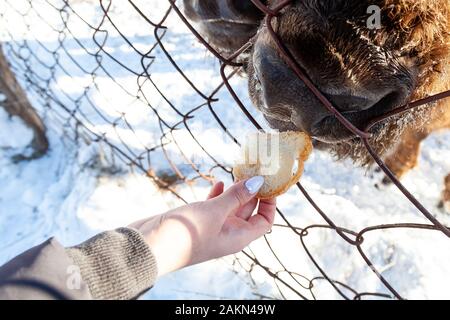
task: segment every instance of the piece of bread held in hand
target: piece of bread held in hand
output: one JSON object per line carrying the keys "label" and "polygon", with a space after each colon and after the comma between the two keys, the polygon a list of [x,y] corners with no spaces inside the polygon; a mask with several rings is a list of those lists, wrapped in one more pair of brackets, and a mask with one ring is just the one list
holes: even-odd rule
{"label": "piece of bread held in hand", "polygon": [[276,197],[288,191],[290,187],[298,182],[303,172],[305,162],[311,153],[313,148],[311,139],[306,133],[289,131],[280,133],[258,133],[248,136],[246,142],[242,148],[242,159],[240,159],[233,169],[233,173],[237,181],[248,179],[255,176],[264,176],[265,182],[256,197],[259,199],[268,199]]}

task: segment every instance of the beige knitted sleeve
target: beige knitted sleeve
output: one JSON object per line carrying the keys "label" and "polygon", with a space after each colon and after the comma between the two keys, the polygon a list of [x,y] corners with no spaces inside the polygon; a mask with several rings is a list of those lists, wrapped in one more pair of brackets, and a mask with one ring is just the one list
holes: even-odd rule
{"label": "beige knitted sleeve", "polygon": [[144,292],[153,286],[157,276],[157,265],[154,257],[149,247],[140,232],[130,228],[122,228],[115,230],[101,233],[81,244],[74,247],[67,248],[66,251],[69,256],[80,269],[82,279],[87,283],[93,299],[119,299],[124,300],[136,298]]}

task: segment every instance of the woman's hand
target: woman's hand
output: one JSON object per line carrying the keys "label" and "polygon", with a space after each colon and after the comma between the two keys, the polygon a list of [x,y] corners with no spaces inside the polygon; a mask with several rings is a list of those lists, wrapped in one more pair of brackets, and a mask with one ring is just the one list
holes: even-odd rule
{"label": "woman's hand", "polygon": [[254,197],[261,187],[264,181],[263,177],[255,177],[245,181],[237,183],[224,192],[224,185],[221,181],[213,186],[207,201],[194,203],[176,209],[155,217],[134,223],[129,226],[138,230],[143,234],[153,253],[158,264],[159,275],[163,275],[187,266],[239,252],[252,242],[267,233],[271,228],[274,220],[276,209],[276,199],[259,201]]}

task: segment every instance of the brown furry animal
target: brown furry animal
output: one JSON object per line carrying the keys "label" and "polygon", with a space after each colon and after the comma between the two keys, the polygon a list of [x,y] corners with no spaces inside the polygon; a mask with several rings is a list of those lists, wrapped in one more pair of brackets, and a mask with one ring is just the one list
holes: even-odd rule
{"label": "brown furry animal", "polygon": [[[274,27],[285,44],[314,83],[354,125],[362,128],[373,118],[384,114],[408,102],[450,89],[450,0],[297,0],[283,10]],[[256,34],[256,41],[247,63],[246,71],[249,77],[249,91],[254,104],[263,114],[272,127],[282,130],[299,130],[307,132],[313,137],[317,148],[329,150],[339,158],[352,158],[355,162],[366,165],[371,163],[371,159],[361,141],[347,130],[330,114],[284,62],[260,17],[258,9],[248,0],[185,0],[186,13],[199,23],[201,31],[217,49],[228,52],[235,50]],[[371,143],[398,177],[402,177],[407,171],[416,166],[421,142],[433,131],[450,128],[450,99],[439,101],[433,108],[420,108],[375,126],[372,130],[373,136]],[[374,5],[380,8],[381,25],[376,29],[369,28],[367,23],[373,13],[367,10]],[[277,4],[280,0],[268,0],[268,4]],[[450,194],[449,183],[444,195]]]}
{"label": "brown furry animal", "polygon": [[442,198],[441,206],[448,212],[450,212],[450,175],[448,175],[445,180],[445,186]]}
{"label": "brown furry animal", "polygon": [[13,73],[3,52],[1,44],[0,45],[0,93],[6,97],[6,101],[1,101],[0,108],[4,108],[7,113],[11,116],[17,116],[22,119],[25,124],[34,132],[34,137],[30,145],[32,152],[27,155],[21,155],[23,154],[13,156],[13,161],[19,161],[37,158],[42,156],[47,152],[49,145],[46,135],[46,130],[44,124],[37,113],[33,108],[24,92]]}

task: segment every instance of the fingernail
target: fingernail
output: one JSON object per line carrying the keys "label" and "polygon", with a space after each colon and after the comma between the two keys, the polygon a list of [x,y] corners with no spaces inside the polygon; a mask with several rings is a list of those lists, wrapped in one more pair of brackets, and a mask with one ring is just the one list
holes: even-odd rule
{"label": "fingernail", "polygon": [[260,190],[264,183],[264,177],[260,176],[256,176],[256,177],[251,178],[245,182],[245,186],[248,191],[250,194],[254,194],[258,192]]}

